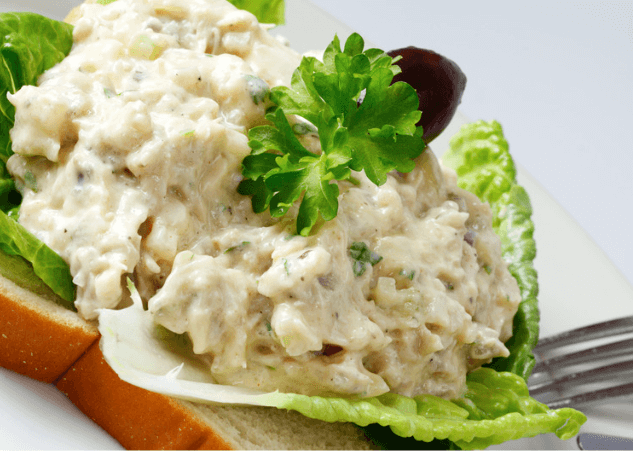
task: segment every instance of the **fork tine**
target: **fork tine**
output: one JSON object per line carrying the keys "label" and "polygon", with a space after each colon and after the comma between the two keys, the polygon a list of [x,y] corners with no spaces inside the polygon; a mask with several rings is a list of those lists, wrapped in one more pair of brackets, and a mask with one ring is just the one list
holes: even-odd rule
{"label": "fork tine", "polygon": [[614,379],[627,373],[633,372],[633,360],[629,361],[619,362],[584,371],[577,372],[560,377],[547,382],[535,383],[528,386],[532,395],[549,391],[564,387],[567,388],[610,378]]}
{"label": "fork tine", "polygon": [[550,409],[556,409],[581,405],[618,397],[620,397],[633,394],[633,382],[632,382],[600,390],[575,395],[549,402],[547,404]]}
{"label": "fork tine", "polygon": [[[617,397],[633,394],[633,382],[628,382],[617,386],[612,385],[625,380],[631,381],[633,370],[633,338],[612,342],[591,348],[546,358],[551,349],[598,339],[611,338],[620,335],[633,333],[633,316],[629,316],[575,329],[542,339],[533,350],[538,361],[532,373],[533,377],[528,382],[531,394],[536,395],[545,392],[558,391],[597,382],[612,382],[611,387],[589,391],[546,402],[550,408],[554,409],[591,403]],[[568,368],[582,364],[593,364],[591,368],[569,372]],[[603,366],[595,368],[601,362]],[[562,377],[556,374],[562,371]],[[623,361],[622,357],[629,357]]]}
{"label": "fork tine", "polygon": [[604,338],[633,332],[633,316],[630,316],[594,324],[589,326],[578,328],[539,340],[538,345],[534,348],[537,352],[555,347],[578,343],[594,339]]}
{"label": "fork tine", "polygon": [[606,344],[601,346],[572,353],[562,355],[542,360],[538,362],[534,367],[532,374],[536,374],[564,366],[569,366],[580,363],[589,363],[610,358],[618,357],[626,355],[633,354],[633,339],[627,339],[618,342]]}

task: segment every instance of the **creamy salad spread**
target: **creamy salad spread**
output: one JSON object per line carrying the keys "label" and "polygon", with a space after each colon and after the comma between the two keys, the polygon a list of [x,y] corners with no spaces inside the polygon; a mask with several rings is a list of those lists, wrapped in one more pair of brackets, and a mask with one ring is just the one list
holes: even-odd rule
{"label": "creamy salad spread", "polygon": [[[501,256],[499,240],[491,228],[491,210],[471,194],[457,188],[455,174],[443,168],[428,148],[410,174],[392,173],[385,185],[377,187],[360,172],[357,185],[341,181],[338,216],[307,237],[297,236],[292,221],[253,213],[250,198],[237,193],[242,159],[249,154],[247,129],[265,122],[267,88],[288,83],[301,57],[267,32],[250,13],[238,10],[223,0],[119,0],[109,5],[84,4],[74,31],[75,44],[69,57],[41,77],[38,87],[26,86],[9,98],[16,108],[16,122],[11,134],[15,154],[7,164],[12,173],[21,183],[24,196],[19,221],[68,261],[78,290],[76,306],[85,319],[97,319],[100,309],[120,308],[130,303],[124,280],[131,276],[157,323],[176,333],[187,334],[219,383],[308,394],[375,395],[390,391],[412,396],[423,392],[453,399],[463,393],[466,372],[497,356],[509,355],[503,343],[511,336],[512,322],[521,295]],[[315,150],[319,141],[305,124],[297,124],[301,140]]]}

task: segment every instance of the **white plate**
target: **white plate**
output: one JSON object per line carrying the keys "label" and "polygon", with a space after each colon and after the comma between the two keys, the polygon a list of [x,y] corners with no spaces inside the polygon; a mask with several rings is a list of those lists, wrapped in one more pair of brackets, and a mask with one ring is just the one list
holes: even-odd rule
{"label": "white plate", "polygon": [[[633,313],[633,302],[622,302],[633,299],[633,289],[603,253],[577,224],[532,177],[519,166],[519,180],[530,194],[533,203],[538,251],[536,265],[539,275],[542,337],[570,328]],[[51,385],[40,383],[0,368],[0,449],[109,449],[120,448],[119,444],[83,414]],[[350,33],[350,29],[305,0],[289,0],[286,25],[278,31],[288,38],[297,50],[304,51],[321,48],[329,42],[335,32],[344,38]],[[633,408],[629,403],[621,402],[585,410],[589,417],[588,423],[583,427],[584,431],[629,436],[633,422]],[[35,11],[61,20],[79,0],[59,0],[55,2],[30,0],[0,0],[0,11]],[[532,449],[577,449],[573,439],[563,443],[552,434],[541,437],[521,440],[504,444],[503,448]],[[467,119],[459,113],[446,133],[435,141],[433,147],[440,155],[447,146],[448,137]]]}

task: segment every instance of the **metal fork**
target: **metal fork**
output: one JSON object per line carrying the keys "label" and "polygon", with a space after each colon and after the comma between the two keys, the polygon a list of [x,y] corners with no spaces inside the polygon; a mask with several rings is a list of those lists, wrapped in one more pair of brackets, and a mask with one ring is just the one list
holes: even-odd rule
{"label": "metal fork", "polygon": [[[585,404],[598,402],[617,397],[633,394],[633,315],[576,329],[542,339],[538,343],[534,350],[537,361],[528,383],[532,395],[546,403],[550,408],[573,407]],[[599,344],[580,350],[580,345],[589,341],[598,341]],[[628,334],[632,337],[613,342],[613,338],[621,338]]]}

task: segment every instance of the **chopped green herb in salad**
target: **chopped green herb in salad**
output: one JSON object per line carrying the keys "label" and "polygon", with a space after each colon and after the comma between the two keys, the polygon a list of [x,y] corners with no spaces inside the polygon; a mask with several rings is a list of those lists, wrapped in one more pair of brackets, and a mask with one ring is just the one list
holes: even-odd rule
{"label": "chopped green herb in salad", "polygon": [[355,276],[361,276],[365,273],[368,264],[374,266],[382,260],[382,256],[370,250],[366,243],[362,242],[354,242],[350,247],[349,253],[353,261],[352,265]]}

